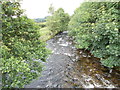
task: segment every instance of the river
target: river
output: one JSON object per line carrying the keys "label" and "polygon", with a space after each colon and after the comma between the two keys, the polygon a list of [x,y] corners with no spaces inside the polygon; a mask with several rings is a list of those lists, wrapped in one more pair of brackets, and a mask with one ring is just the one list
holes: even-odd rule
{"label": "river", "polygon": [[100,65],[100,62],[98,58],[93,57],[93,55],[92,55],[86,51],[82,50],[77,50],[74,46],[72,38],[71,38],[66,34],[69,32],[65,31],[62,33],[57,35],[53,38],[47,41],[47,45],[46,47],[52,50],[52,53],[46,61],[42,63],[46,66],[45,67],[41,74],[42,76],[37,79],[38,80],[34,80],[29,84],[24,87],[26,88],[115,88],[120,87],[120,75],[119,71],[111,70],[109,70],[103,66]]}

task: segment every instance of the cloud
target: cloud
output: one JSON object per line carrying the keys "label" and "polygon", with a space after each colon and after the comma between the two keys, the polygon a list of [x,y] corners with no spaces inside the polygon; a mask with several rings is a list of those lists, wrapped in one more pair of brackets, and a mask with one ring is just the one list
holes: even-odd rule
{"label": "cloud", "polygon": [[50,15],[48,13],[48,9],[51,3],[52,5],[53,3],[53,7],[54,5],[55,9],[62,8],[66,11],[65,12],[69,13],[70,15],[73,14],[74,10],[78,7],[79,7],[81,2],[83,2],[83,0],[23,0],[21,3],[21,7],[27,11],[25,12],[28,17],[31,18],[39,18],[44,17]]}

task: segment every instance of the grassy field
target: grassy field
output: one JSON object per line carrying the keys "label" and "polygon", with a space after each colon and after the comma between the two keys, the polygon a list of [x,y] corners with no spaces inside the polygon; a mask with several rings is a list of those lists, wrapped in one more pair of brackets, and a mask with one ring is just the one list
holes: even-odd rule
{"label": "grassy field", "polygon": [[50,39],[57,34],[57,32],[53,32],[47,28],[46,23],[47,22],[39,22],[41,23],[37,23],[41,28],[39,31],[39,33],[41,37],[39,39],[43,41],[46,41]]}
{"label": "grassy field", "polygon": [[39,32],[41,36],[39,39],[43,41],[46,41],[53,37],[53,33],[46,27],[42,28],[39,30]]}
{"label": "grassy field", "polygon": [[43,28],[44,27],[46,27],[46,22],[41,22],[36,24],[40,25],[39,26]]}

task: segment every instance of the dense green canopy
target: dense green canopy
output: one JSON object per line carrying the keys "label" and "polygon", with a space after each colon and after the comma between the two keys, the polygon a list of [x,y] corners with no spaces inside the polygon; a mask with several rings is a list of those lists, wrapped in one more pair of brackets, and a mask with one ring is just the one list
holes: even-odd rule
{"label": "dense green canopy", "polygon": [[94,54],[95,58],[96,57],[102,58],[101,59],[102,64],[108,67],[120,66],[120,29],[120,2],[83,2],[80,7],[76,9],[74,14],[71,19],[69,25],[70,32],[69,34],[74,37],[77,43],[77,48],[82,48],[90,50],[92,54]]}

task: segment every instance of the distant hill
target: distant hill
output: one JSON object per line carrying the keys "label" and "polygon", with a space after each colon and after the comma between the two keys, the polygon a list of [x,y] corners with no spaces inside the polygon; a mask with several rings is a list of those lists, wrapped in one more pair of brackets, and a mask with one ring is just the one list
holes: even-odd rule
{"label": "distant hill", "polygon": [[41,22],[46,22],[46,18],[49,16],[47,16],[43,18],[35,18],[34,21],[38,23]]}

